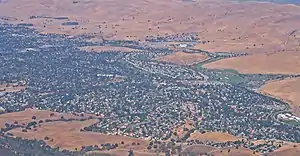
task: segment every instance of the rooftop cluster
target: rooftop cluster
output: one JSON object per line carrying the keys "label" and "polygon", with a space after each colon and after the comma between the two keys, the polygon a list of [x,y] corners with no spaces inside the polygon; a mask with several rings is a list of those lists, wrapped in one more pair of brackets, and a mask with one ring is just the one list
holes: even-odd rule
{"label": "rooftop cluster", "polygon": [[[285,111],[289,108],[286,103],[257,93],[251,90],[251,86],[258,86],[262,84],[268,79],[278,78],[278,75],[241,75],[237,73],[227,73],[188,66],[184,66],[167,63],[157,62],[154,58],[172,53],[172,51],[162,48],[151,48],[141,45],[137,42],[123,41],[105,41],[97,45],[123,46],[144,50],[140,52],[131,52],[123,53],[114,51],[97,53],[90,53],[78,50],[82,46],[90,46],[96,44],[84,42],[79,38],[68,38],[56,35],[41,35],[34,31],[20,26],[0,25],[0,62],[4,65],[0,67],[0,84],[8,84],[13,83],[26,86],[25,90],[18,92],[8,92],[0,96],[0,107],[7,112],[19,111],[29,107],[33,107],[61,112],[79,113],[81,112],[99,115],[100,122],[84,130],[113,134],[124,135],[140,138],[147,138],[153,140],[169,140],[174,134],[174,127],[184,124],[186,120],[192,120],[196,131],[214,131],[227,132],[234,135],[252,140],[265,140],[276,139],[296,142],[300,142],[300,132],[298,127],[277,121],[274,115],[281,111]],[[242,77],[243,80],[238,83],[233,83],[232,75]],[[184,40],[189,37],[183,35],[175,37]],[[186,140],[173,140],[179,142]],[[168,36],[165,40],[170,40]]]}

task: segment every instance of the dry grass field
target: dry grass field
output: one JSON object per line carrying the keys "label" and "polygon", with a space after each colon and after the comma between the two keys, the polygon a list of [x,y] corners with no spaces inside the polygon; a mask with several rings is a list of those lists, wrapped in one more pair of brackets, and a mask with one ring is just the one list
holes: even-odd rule
{"label": "dry grass field", "polygon": [[0,85],[0,93],[4,92],[8,93],[6,92],[16,92],[24,90],[26,87],[27,86],[20,86],[6,85]]}
{"label": "dry grass field", "polygon": [[300,151],[300,146],[299,144],[289,143],[280,148],[269,154],[268,156],[298,156]]}
{"label": "dry grass field", "polygon": [[276,81],[272,81],[263,86],[262,87],[260,90],[262,93],[276,97],[281,99],[285,101],[290,104],[292,110],[296,115],[300,116],[300,96],[299,98],[300,90],[300,78],[293,78],[291,79],[287,79]]}
{"label": "dry grass field", "polygon": [[165,56],[163,56],[155,59],[160,61],[167,62],[182,65],[190,65],[200,63],[204,61],[209,58],[208,56],[200,53],[191,53],[182,52],[178,52]]}
{"label": "dry grass field", "polygon": [[210,63],[204,65],[205,68],[214,69],[233,69],[238,71],[242,73],[251,74],[300,74],[300,51],[296,52],[288,51],[290,52],[281,52],[264,54],[260,54],[238,57],[237,57],[225,59]]}
{"label": "dry grass field", "polygon": [[287,79],[279,81],[273,81],[269,83],[268,83],[261,88],[261,90],[274,96],[279,97],[295,105],[300,106],[300,78],[294,78],[292,79]]}
{"label": "dry grass field", "polygon": [[[115,149],[117,150],[103,151],[92,151],[87,153],[89,154],[96,153],[105,154],[109,154],[115,156],[127,156],[128,154],[128,149]],[[141,151],[134,151],[134,156],[166,156],[163,154],[159,154],[147,152]]]}
{"label": "dry grass field", "polygon": [[[125,136],[109,135],[93,132],[81,132],[80,130],[97,122],[97,119],[91,119],[93,120],[79,121],[74,121],[68,122],[60,121],[44,123],[40,124],[36,129],[30,130],[27,132],[22,132],[22,129],[15,129],[8,132],[12,133],[15,137],[16,136],[28,139],[32,139],[43,140],[49,145],[53,147],[60,147],[61,149],[65,149],[74,151],[75,149],[80,150],[82,146],[92,145],[96,145],[100,146],[101,144],[108,143],[118,143],[120,146],[120,148],[139,150],[147,149],[146,148],[149,143],[145,140],[126,137]],[[141,145],[131,146],[132,142],[139,143]],[[49,137],[49,141],[44,139],[46,136]],[[124,145],[120,145],[122,141],[124,141]]]}
{"label": "dry grass field", "polygon": [[217,150],[217,148],[211,146],[201,145],[190,145],[192,146],[187,146],[184,150],[184,151],[189,152],[196,153],[194,154],[200,155],[205,153],[209,153]]}
{"label": "dry grass field", "polygon": [[198,155],[205,154],[205,153],[208,154],[215,156],[261,156],[261,154],[259,153],[252,153],[254,152],[250,150],[242,147],[238,148],[240,149],[232,148],[216,148],[211,146],[199,145],[192,145],[187,147],[186,147],[184,151],[186,151],[194,153]]}
{"label": "dry grass field", "polygon": [[[65,149],[73,151],[76,150],[80,150],[82,146],[97,145],[100,147],[101,144],[108,143],[117,143],[120,145],[117,149],[109,151],[110,154],[123,155],[124,153],[128,153],[128,149],[132,149],[137,153],[142,156],[151,155],[146,149],[149,142],[146,140],[117,135],[107,135],[102,133],[81,131],[84,127],[87,127],[98,122],[98,119],[90,119],[92,120],[78,121],[56,121],[39,123],[37,126],[26,132],[22,131],[22,128],[18,128],[8,131],[10,133],[15,137],[21,137],[27,139],[32,139],[42,140],[46,142],[49,146],[54,147],[58,147],[61,149]],[[81,115],[77,114],[60,113],[43,110],[31,109],[27,109],[23,111],[3,114],[0,115],[0,128],[4,127],[5,123],[13,124],[17,122],[17,124],[26,125],[32,121],[37,121],[49,119],[50,120],[56,120],[61,118],[62,116],[66,119],[85,119],[89,117],[89,114],[85,114]],[[140,145],[132,145],[133,141],[134,142]],[[37,119],[31,119],[34,115]],[[124,144],[120,144],[123,140]],[[49,139],[45,139],[46,136]]]}
{"label": "dry grass field", "polygon": [[206,141],[206,140],[210,141],[221,142],[234,141],[239,140],[239,138],[235,136],[231,135],[227,133],[215,132],[207,132],[203,134],[202,134],[199,132],[195,132],[191,134],[188,140],[201,140]]}
{"label": "dry grass field", "polygon": [[[12,135],[28,139],[32,139],[43,140],[52,147],[60,147],[60,149],[75,150],[75,149],[80,150],[82,146],[93,145],[99,145],[105,143],[118,143],[121,149],[133,149],[138,151],[141,150],[146,150],[147,144],[148,146],[148,141],[140,139],[126,137],[126,136],[109,135],[93,132],[85,132],[79,131],[82,129],[96,123],[99,120],[95,119],[80,121],[59,121],[47,122],[39,123],[36,127],[31,129],[26,132],[22,131],[22,128],[17,128],[9,131]],[[86,114],[81,115],[77,114],[60,113],[43,110],[31,109],[27,109],[23,111],[3,114],[0,115],[0,128],[4,127],[5,123],[13,124],[16,122],[19,124],[27,125],[30,121],[37,121],[49,119],[50,120],[56,120],[61,118],[62,116],[66,119],[86,119],[90,115]],[[141,144],[133,146],[131,145],[133,142]],[[31,119],[34,115],[37,119]],[[49,139],[45,140],[46,135]],[[120,145],[123,140],[124,144]]]}
{"label": "dry grass field", "polygon": [[216,156],[259,156],[263,155],[260,153],[252,153],[254,152],[246,148],[240,147],[239,149],[233,148],[227,148],[219,149],[215,151],[208,153],[213,155]]}
{"label": "dry grass field", "polygon": [[[84,117],[82,117],[73,115],[73,114],[64,113],[50,112],[52,111],[33,109],[26,109],[26,110],[18,112],[9,113],[3,114],[0,115],[0,128],[3,128],[5,123],[13,124],[16,120],[18,123],[19,124],[27,124],[33,120],[32,117],[34,116],[36,117],[36,121],[49,119],[52,120],[60,119],[62,116],[66,119],[79,119]],[[86,115],[85,118],[87,118]]]}

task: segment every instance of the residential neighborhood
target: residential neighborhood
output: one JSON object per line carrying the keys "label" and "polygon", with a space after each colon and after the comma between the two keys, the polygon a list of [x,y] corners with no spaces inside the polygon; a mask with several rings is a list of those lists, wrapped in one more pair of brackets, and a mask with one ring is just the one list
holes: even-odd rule
{"label": "residential neighborhood", "polygon": [[[200,65],[188,66],[156,61],[154,58],[174,53],[174,51],[164,48],[151,48],[137,42],[121,41],[106,41],[99,43],[84,42],[80,37],[69,38],[63,35],[50,35],[40,34],[23,26],[4,25],[0,25],[0,60],[3,65],[0,71],[0,82],[4,85],[17,87],[21,86],[25,88],[15,92],[7,92],[1,89],[0,100],[1,113],[15,112],[31,108],[68,113],[83,113],[95,115],[99,122],[82,130],[114,135],[121,135],[155,141],[169,141],[171,138],[173,143],[199,144],[210,145],[216,147],[246,147],[259,152],[271,152],[280,147],[269,143],[262,146],[253,146],[249,140],[279,140],[293,142],[300,142],[300,128],[296,126],[279,121],[291,118],[300,120],[288,112],[289,106],[284,102],[256,92],[255,89],[262,85],[267,81],[284,77],[280,75],[253,75],[241,74],[229,71],[224,71],[204,69]],[[223,143],[195,140],[186,141],[189,136],[174,139],[174,128],[184,124],[188,120],[192,121],[194,129],[185,129],[188,134],[194,131],[204,132],[222,132],[246,139],[242,141]],[[82,51],[79,47],[90,46],[107,46],[105,45],[127,47],[145,51],[129,52],[113,51],[94,53]],[[146,42],[174,41],[195,42],[189,33],[180,35],[163,37]],[[224,54],[215,53],[214,57],[224,57]],[[282,111],[288,111],[285,114],[277,114]]]}

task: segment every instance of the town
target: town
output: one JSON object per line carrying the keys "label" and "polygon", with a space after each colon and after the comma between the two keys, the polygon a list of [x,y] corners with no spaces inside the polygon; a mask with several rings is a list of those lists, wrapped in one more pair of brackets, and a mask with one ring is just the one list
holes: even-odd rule
{"label": "town", "polygon": [[[300,142],[300,128],[277,120],[277,118],[284,119],[287,115],[274,116],[279,112],[288,111],[289,107],[285,102],[257,93],[255,89],[264,84],[266,81],[286,77],[281,75],[249,75],[226,71],[210,70],[202,68],[201,65],[188,66],[156,61],[157,57],[171,54],[175,51],[164,48],[147,47],[137,42],[123,41],[104,41],[100,43],[87,42],[78,37],[68,38],[63,35],[47,35],[39,33],[22,25],[15,26],[4,24],[0,26],[0,60],[2,64],[0,72],[0,83],[6,85],[22,86],[26,88],[18,92],[10,92],[0,91],[0,106],[3,113],[21,111],[27,108],[33,108],[58,112],[95,114],[99,118],[99,122],[89,127],[84,128],[84,131],[90,131],[108,134],[121,135],[159,141],[171,139],[174,134],[173,128],[182,125],[189,119],[193,122],[194,129],[187,129],[186,131],[199,131],[204,133],[212,131],[223,132],[251,140],[279,140],[293,142]],[[242,144],[246,147],[250,147],[259,152],[270,152],[279,147],[270,144],[267,148],[251,146],[245,142],[235,142],[224,144],[196,141],[190,141],[180,138],[172,141],[177,143],[184,142],[191,144],[204,144],[218,146],[233,146]],[[96,53],[82,51],[79,47],[90,46],[108,46],[122,46],[137,49],[137,52],[130,52],[112,51]],[[195,34],[182,34],[173,36],[162,37],[157,39],[148,39],[147,42],[162,42],[173,41],[195,42]],[[224,54],[215,53],[213,57],[224,57]],[[229,76],[234,75],[235,79]]]}

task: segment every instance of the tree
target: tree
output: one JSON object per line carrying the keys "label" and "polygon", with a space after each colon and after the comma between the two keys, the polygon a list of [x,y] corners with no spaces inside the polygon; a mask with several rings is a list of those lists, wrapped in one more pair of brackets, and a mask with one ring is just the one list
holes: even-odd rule
{"label": "tree", "polygon": [[176,154],[176,150],[174,149],[172,149],[171,152],[171,154],[174,154],[172,155]]}
{"label": "tree", "polygon": [[177,148],[178,154],[180,155],[182,151],[182,146],[180,144]]}
{"label": "tree", "polygon": [[133,150],[129,150],[129,152],[128,156],[134,156]]}
{"label": "tree", "polygon": [[6,123],[5,122],[5,127],[9,128],[10,126],[10,124]]}
{"label": "tree", "polygon": [[34,126],[38,123],[35,121],[31,121],[33,122],[29,122],[26,127],[28,129],[32,129],[29,127]]}
{"label": "tree", "polygon": [[170,150],[166,150],[165,152],[165,156],[171,156]]}

